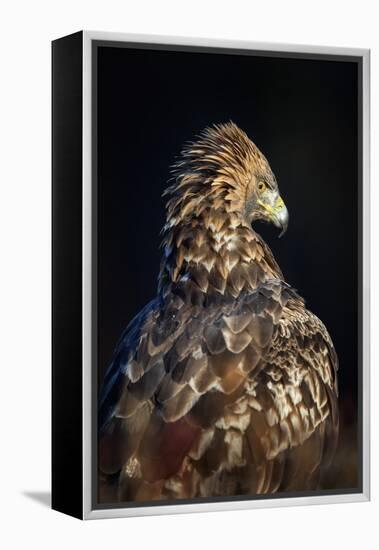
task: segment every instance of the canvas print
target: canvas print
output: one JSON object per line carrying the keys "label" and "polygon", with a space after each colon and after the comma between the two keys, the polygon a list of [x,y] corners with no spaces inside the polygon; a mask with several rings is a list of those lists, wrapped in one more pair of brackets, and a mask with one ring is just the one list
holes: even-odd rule
{"label": "canvas print", "polygon": [[196,501],[219,498],[258,498],[265,495],[301,495],[354,490],[359,486],[358,325],[357,151],[357,72],[353,64],[336,62],[106,47],[98,50],[97,64],[98,299],[97,352],[98,366],[96,495],[100,504]]}

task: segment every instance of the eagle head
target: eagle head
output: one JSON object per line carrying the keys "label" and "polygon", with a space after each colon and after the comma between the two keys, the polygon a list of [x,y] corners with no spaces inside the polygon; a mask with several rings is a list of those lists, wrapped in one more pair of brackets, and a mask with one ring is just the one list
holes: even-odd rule
{"label": "eagle head", "polygon": [[186,219],[197,216],[206,208],[214,210],[224,210],[226,214],[232,214],[239,219],[240,223],[251,225],[256,219],[272,223],[281,230],[280,236],[286,231],[288,224],[288,211],[280,195],[276,179],[266,158],[258,148],[236,124],[231,122],[206,128],[195,141],[186,145],[182,152],[180,159],[173,167],[175,182],[165,193],[173,195],[168,204],[168,226],[185,223]]}

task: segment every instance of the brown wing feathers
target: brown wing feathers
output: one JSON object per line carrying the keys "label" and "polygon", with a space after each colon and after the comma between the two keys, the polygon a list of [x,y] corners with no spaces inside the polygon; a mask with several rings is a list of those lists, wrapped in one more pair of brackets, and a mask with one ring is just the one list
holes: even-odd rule
{"label": "brown wing feathers", "polygon": [[[242,306],[227,306],[225,315],[218,307],[212,312],[200,310],[196,317],[189,316],[187,311],[192,305],[176,300],[178,307],[170,316],[176,316],[178,328],[172,334],[165,329],[165,316],[160,323],[158,314],[155,323],[147,322],[137,354],[129,363],[123,392],[101,446],[108,454],[101,458],[101,468],[109,474],[128,467],[129,459],[137,459],[140,480],[144,482],[144,495],[148,488],[145,483],[161,482],[161,498],[166,480],[177,473],[185,460],[191,464],[193,479],[190,487],[193,494],[177,495],[187,497],[206,492],[214,476],[224,471],[256,465],[255,482],[249,482],[246,491],[257,492],[276,490],[290,480],[297,461],[303,462],[310,455],[310,473],[319,465],[325,430],[318,428],[329,414],[334,394],[330,359],[313,371],[303,362],[305,357],[312,358],[312,349],[308,344],[314,341],[317,350],[320,345],[317,331],[314,339],[310,339],[308,325],[304,324],[296,339],[292,329],[286,338],[288,320],[282,315],[292,301],[300,301],[284,283],[273,281],[246,296]],[[293,452],[285,459],[281,454],[304,443],[316,431],[315,435],[300,453]],[[298,342],[307,339],[308,346],[299,349]],[[135,484],[136,492],[132,498],[138,498],[139,484]],[[324,386],[324,381],[330,386],[330,396]],[[246,486],[246,482],[238,481],[240,487]],[[235,479],[243,477],[242,469]],[[124,484],[128,485],[128,477],[124,477]]]}

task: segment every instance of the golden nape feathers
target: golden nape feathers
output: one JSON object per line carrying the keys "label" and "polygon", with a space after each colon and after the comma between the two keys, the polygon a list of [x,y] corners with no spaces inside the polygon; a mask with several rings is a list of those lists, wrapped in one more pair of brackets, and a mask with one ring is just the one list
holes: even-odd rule
{"label": "golden nape feathers", "polygon": [[197,140],[186,147],[174,168],[174,182],[168,190],[167,222],[164,228],[163,252],[157,297],[141,311],[129,325],[117,347],[106,375],[100,397],[99,464],[99,502],[190,498],[307,490],[318,487],[321,473],[333,456],[338,430],[337,385],[336,380],[337,358],[330,336],[321,321],[305,308],[304,302],[286,282],[268,246],[252,227],[255,220],[262,219],[273,223],[284,231],[288,222],[288,213],[279,192],[275,177],[264,155],[234,123],[207,128]]}

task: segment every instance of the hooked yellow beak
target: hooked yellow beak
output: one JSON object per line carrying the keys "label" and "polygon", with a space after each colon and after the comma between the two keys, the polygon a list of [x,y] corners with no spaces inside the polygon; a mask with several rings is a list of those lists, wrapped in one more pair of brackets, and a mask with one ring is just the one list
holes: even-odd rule
{"label": "hooked yellow beak", "polygon": [[280,195],[278,195],[273,202],[273,204],[259,200],[257,202],[264,210],[268,219],[277,227],[281,229],[280,238],[286,231],[288,226],[289,218],[289,214],[284,202]]}

